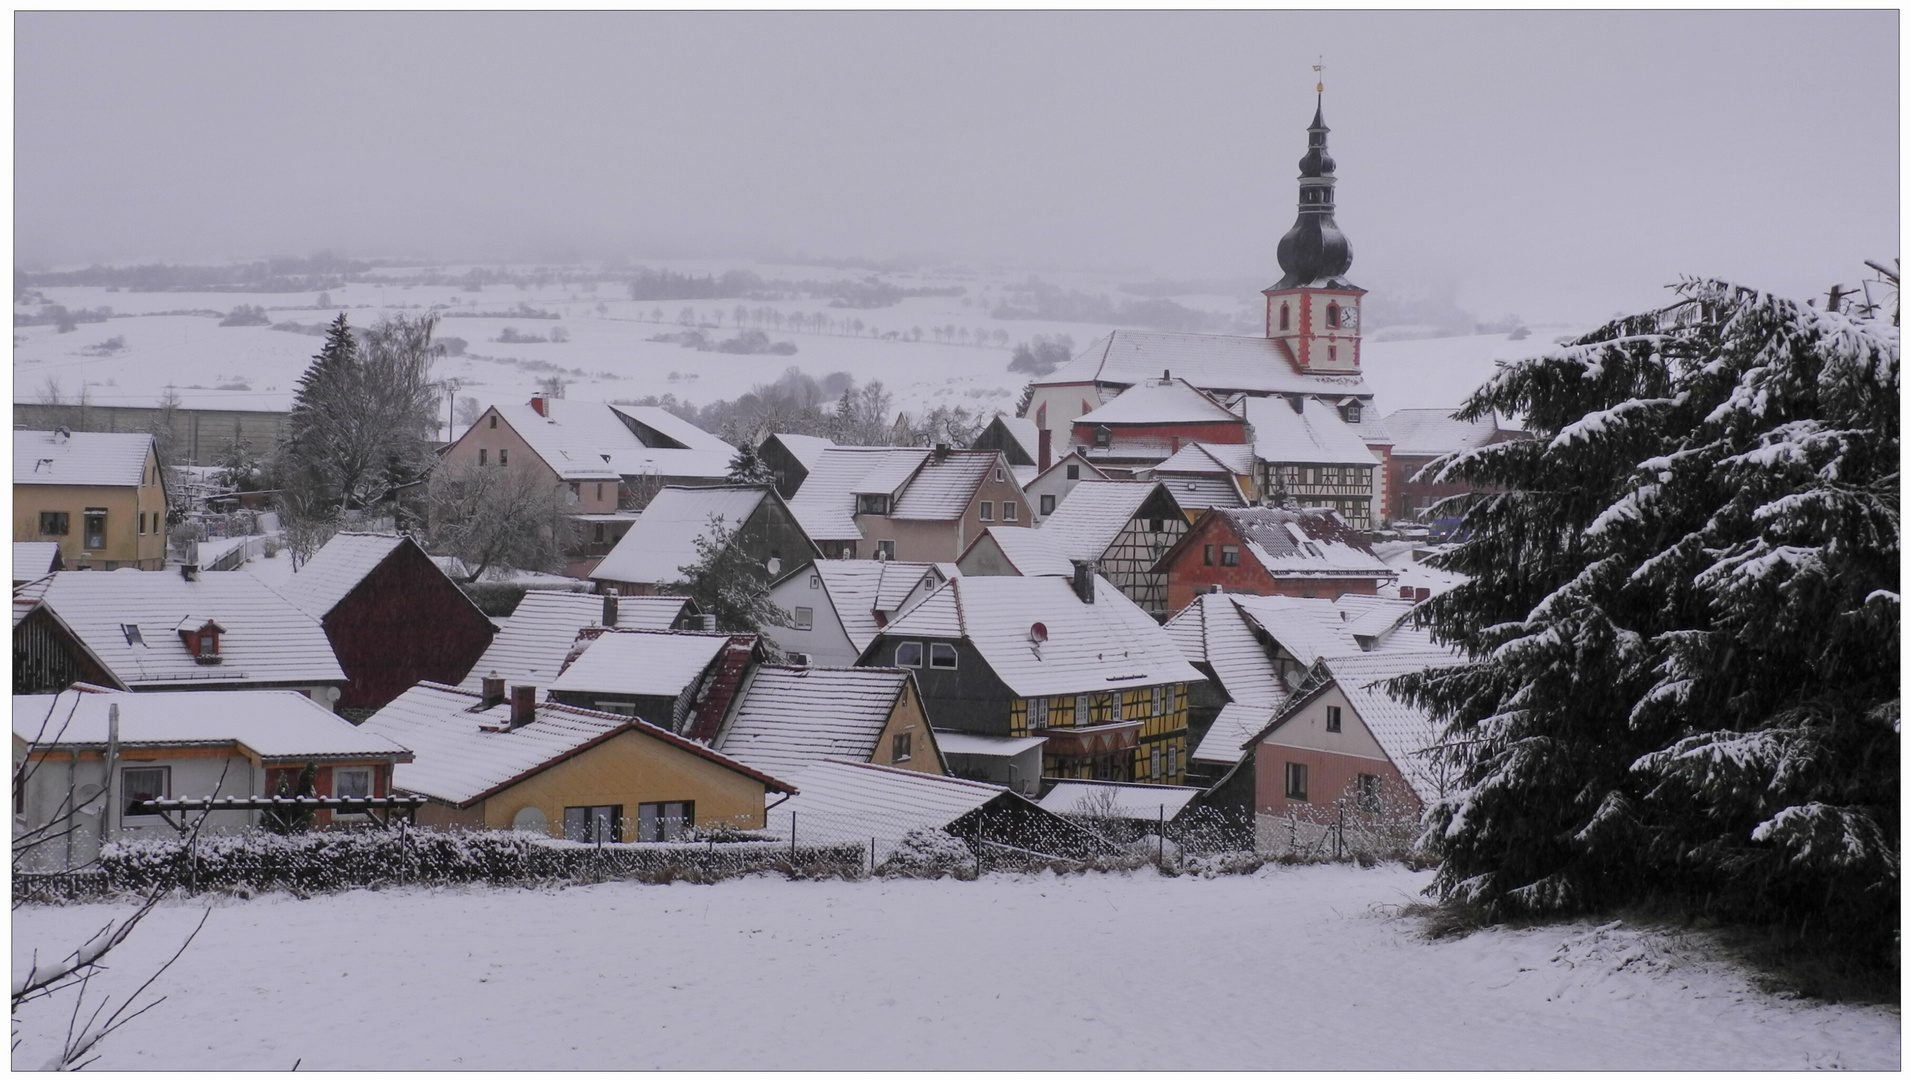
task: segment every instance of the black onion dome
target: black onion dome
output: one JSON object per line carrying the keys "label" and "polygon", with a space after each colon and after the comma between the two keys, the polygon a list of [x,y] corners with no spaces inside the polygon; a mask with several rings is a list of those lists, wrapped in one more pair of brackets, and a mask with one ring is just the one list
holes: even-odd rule
{"label": "black onion dome", "polygon": [[1327,127],[1324,121],[1322,101],[1308,130],[1308,152],[1300,162],[1301,198],[1298,219],[1278,243],[1277,257],[1284,276],[1275,288],[1290,288],[1344,275],[1352,262],[1352,246],[1334,221],[1331,180],[1336,166],[1327,149]]}

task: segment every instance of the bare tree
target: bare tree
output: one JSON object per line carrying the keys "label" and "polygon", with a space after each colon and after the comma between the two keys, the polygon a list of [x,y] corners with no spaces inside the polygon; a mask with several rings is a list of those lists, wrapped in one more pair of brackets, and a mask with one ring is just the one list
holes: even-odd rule
{"label": "bare tree", "polygon": [[531,472],[461,463],[441,469],[427,489],[427,514],[430,544],[435,552],[456,557],[465,566],[465,582],[475,582],[488,568],[550,572],[562,570],[565,549],[573,537],[575,523],[560,505],[558,492]]}

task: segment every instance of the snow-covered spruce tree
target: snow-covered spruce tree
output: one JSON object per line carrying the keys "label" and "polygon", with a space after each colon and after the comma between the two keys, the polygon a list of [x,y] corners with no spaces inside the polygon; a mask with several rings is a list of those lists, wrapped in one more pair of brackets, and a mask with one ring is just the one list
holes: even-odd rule
{"label": "snow-covered spruce tree", "polygon": [[[728,632],[760,634],[765,626],[789,626],[790,614],[769,599],[771,577],[766,567],[754,561],[733,538],[735,530],[726,527],[722,515],[711,514],[705,534],[694,538],[697,561],[678,568],[686,579],[674,590],[693,599],[704,614],[714,616],[717,629]],[[774,654],[774,643],[764,637],[762,646]]]}
{"label": "snow-covered spruce tree", "polygon": [[728,464],[728,482],[734,484],[774,484],[776,479],[774,472],[759,454],[754,444],[744,438]]}
{"label": "snow-covered spruce tree", "polygon": [[1615,321],[1546,355],[1505,366],[1458,413],[1476,419],[1496,411],[1521,418],[1534,438],[1468,451],[1431,468],[1442,478],[1503,491],[1467,500],[1464,542],[1435,562],[1470,578],[1425,607],[1435,635],[1464,649],[1470,664],[1402,679],[1403,688],[1449,724],[1442,751],[1463,775],[1456,793],[1430,808],[1422,842],[1443,859],[1437,890],[1493,914],[1584,911],[1658,897],[1719,918],[1786,925],[1895,955],[1899,884],[1899,337],[1896,327],[1710,280],[1690,280],[1668,308]]}

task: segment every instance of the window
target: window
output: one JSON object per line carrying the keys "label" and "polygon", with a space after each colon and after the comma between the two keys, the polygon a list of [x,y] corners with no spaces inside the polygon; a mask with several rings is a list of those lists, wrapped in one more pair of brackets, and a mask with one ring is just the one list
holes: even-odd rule
{"label": "window", "polygon": [[994,471],[994,481],[998,483],[1004,482],[1004,475],[1003,470],[998,464]]}
{"label": "window", "polygon": [[1307,767],[1304,763],[1287,762],[1285,768],[1285,797],[1291,800],[1308,801]]}
{"label": "window", "polygon": [[601,522],[593,523],[593,543],[601,544],[607,542],[607,536],[606,525]]}
{"label": "window", "polygon": [[1361,424],[1362,411],[1360,402],[1353,401],[1346,404],[1342,411],[1343,420],[1350,424]]}
{"label": "window", "polygon": [[1340,706],[1327,706],[1325,712],[1325,719],[1326,731],[1337,733],[1342,731],[1342,715]]}
{"label": "window", "polygon": [[1013,522],[1018,520],[1018,504],[1013,501],[1004,500],[1002,503],[1002,520],[1006,522]]}
{"label": "window", "polygon": [[1203,546],[1202,565],[1206,566],[1210,566],[1214,565],[1213,552],[1213,545],[1207,544]]}
{"label": "window", "polygon": [[878,540],[876,546],[876,559],[881,560],[893,561],[896,557],[896,546],[894,540]]}
{"label": "window", "polygon": [[820,588],[820,576],[815,574],[809,575],[809,588],[813,590]]}
{"label": "window", "polygon": [[478,453],[478,466],[485,466],[487,463],[488,450],[484,448],[479,448]]}
{"label": "window", "polygon": [[1327,308],[1326,313],[1326,324],[1328,328],[1335,329],[1340,328],[1340,307],[1335,303],[1330,303]]}
{"label": "window", "polygon": [[137,534],[142,535],[146,534],[146,513],[141,511],[138,515]]}
{"label": "window", "polygon": [[1046,697],[1027,700],[1029,729],[1038,730],[1043,730],[1048,727],[1049,717],[1049,701]]}
{"label": "window", "polygon": [[508,448],[500,448],[498,456],[498,466],[505,467],[508,463]]}
{"label": "window", "polygon": [[[333,768],[332,789],[333,796],[339,798],[368,798],[372,796],[372,770],[368,767]],[[334,811],[334,816],[350,815],[362,817],[363,811]]]}
{"label": "window", "polygon": [[1221,545],[1220,565],[1227,567],[1239,566],[1239,548],[1234,545]]}
{"label": "window", "polygon": [[1166,716],[1169,712],[1168,703],[1168,690],[1166,686],[1157,685],[1151,688],[1151,715],[1158,717]]}
{"label": "window", "polygon": [[575,505],[581,501],[581,483],[573,482],[568,484],[566,499],[568,505]]}
{"label": "window", "polygon": [[1180,773],[1179,753],[1179,746],[1169,745],[1167,753],[1167,768],[1169,778]]}
{"label": "window", "polygon": [[125,768],[122,772],[122,794],[125,801],[125,816],[156,814],[156,810],[138,807],[138,803],[144,800],[170,797],[169,767],[153,767]]}
{"label": "window", "polygon": [[1091,722],[1090,697],[1086,694],[1078,694],[1075,700],[1074,725],[1079,726],[1088,726]]}
{"label": "window", "polygon": [[687,839],[686,831],[694,825],[693,801],[668,802],[640,804],[638,817],[639,841],[648,842],[667,842]]}
{"label": "window", "polygon": [[1065,469],[1065,475],[1067,480],[1080,480],[1080,470],[1078,464],[1068,464]]}
{"label": "window", "polygon": [[1381,808],[1380,791],[1380,777],[1375,774],[1362,774],[1356,776],[1356,804],[1359,810],[1370,813],[1378,812]]}
{"label": "window", "polygon": [[1330,362],[1337,360],[1337,346],[1328,346],[1328,357]]}
{"label": "window", "polygon": [[1290,329],[1290,306],[1284,302],[1281,306],[1279,316],[1279,329],[1285,331]]}
{"label": "window", "polygon": [[953,644],[936,642],[929,645],[929,664],[930,668],[953,670],[957,668],[957,650]]}
{"label": "window", "polygon": [[895,655],[896,666],[915,668],[922,668],[923,646],[921,642],[902,642],[897,645]]}
{"label": "window", "polygon": [[41,535],[62,536],[69,534],[69,514],[65,512],[41,512],[39,516]]}
{"label": "window", "polygon": [[797,606],[793,608],[793,628],[800,630],[813,630],[814,612],[813,607]]}
{"label": "window", "polygon": [[1111,445],[1111,430],[1105,425],[1097,425],[1092,432],[1092,443],[1095,448],[1106,449]]}
{"label": "window", "polygon": [[493,415],[488,418],[489,422],[488,427],[494,430],[497,426],[497,416]]}
{"label": "window", "polygon": [[106,523],[107,511],[103,508],[86,508],[84,515],[84,533],[83,546],[88,549],[102,549],[105,545]]}
{"label": "window", "polygon": [[1045,517],[1054,513],[1056,505],[1056,500],[1054,495],[1045,494],[1040,496],[1039,511],[1040,515]]}
{"label": "window", "polygon": [[979,505],[979,520],[984,522],[993,521],[993,503],[989,501],[982,501]]}
{"label": "window", "polygon": [[1148,778],[1160,778],[1162,774],[1160,769],[1161,763],[1161,749],[1158,744],[1150,748],[1148,763]]}
{"label": "window", "polygon": [[891,748],[891,763],[900,763],[910,760],[912,745],[912,733],[903,732],[892,735]]}
{"label": "window", "polygon": [[857,497],[857,513],[867,515],[886,515],[889,511],[889,496],[885,494],[862,494]]}
{"label": "window", "polygon": [[588,843],[621,842],[622,805],[565,807],[563,839]]}
{"label": "window", "polygon": [[145,645],[139,624],[121,624],[122,632],[128,645]]}

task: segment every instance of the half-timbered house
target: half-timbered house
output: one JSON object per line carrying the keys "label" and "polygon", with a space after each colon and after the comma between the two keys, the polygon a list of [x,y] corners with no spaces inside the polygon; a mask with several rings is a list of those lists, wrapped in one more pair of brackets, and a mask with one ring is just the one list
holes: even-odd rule
{"label": "half-timbered house", "polygon": [[1036,530],[1052,541],[1068,559],[1094,562],[1099,572],[1148,614],[1164,619],[1167,613],[1166,576],[1155,568],[1167,551],[1189,530],[1187,519],[1165,486],[1157,481],[1085,481],[1076,487],[1066,502]]}

